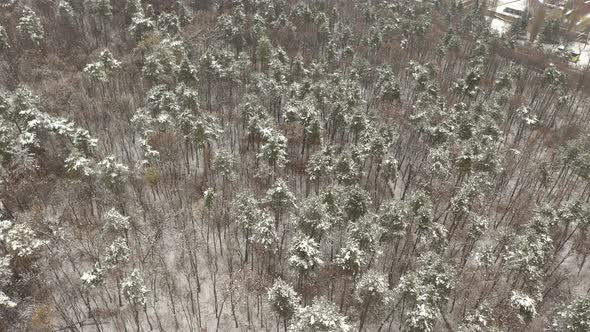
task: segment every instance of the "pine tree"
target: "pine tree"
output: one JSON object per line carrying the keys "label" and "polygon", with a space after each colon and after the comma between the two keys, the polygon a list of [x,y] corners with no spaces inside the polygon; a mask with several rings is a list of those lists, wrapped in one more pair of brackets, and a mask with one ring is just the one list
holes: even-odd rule
{"label": "pine tree", "polygon": [[49,243],[48,241],[39,239],[37,235],[28,225],[21,223],[17,223],[7,220],[0,220],[0,242],[8,253],[14,257],[29,258],[40,252],[41,247]]}
{"label": "pine tree", "polygon": [[145,77],[151,81],[159,83],[172,81],[178,71],[178,67],[177,63],[181,61],[182,58],[186,57],[186,51],[183,44],[180,40],[164,38],[156,47],[151,49],[150,53],[145,59],[144,65],[142,71]]}
{"label": "pine tree", "polygon": [[104,260],[105,264],[108,269],[116,269],[121,268],[121,266],[129,261],[131,253],[126,241],[124,238],[118,237],[113,241],[107,249]]}
{"label": "pine tree", "polygon": [[331,172],[333,167],[334,159],[333,157],[334,153],[330,145],[325,145],[318,151],[312,155],[309,159],[305,170],[308,175],[310,180],[314,181],[318,181],[322,178],[328,176]]}
{"label": "pine tree", "polygon": [[283,320],[286,327],[288,321],[289,321],[299,308],[300,298],[291,285],[281,279],[277,279],[268,291],[268,300],[273,311]]}
{"label": "pine tree", "polygon": [[120,68],[120,62],[114,58],[111,52],[107,49],[104,49],[99,55],[97,62],[88,64],[84,69],[84,71],[91,79],[104,82],[108,81],[108,80],[116,69]]}
{"label": "pine tree", "polygon": [[346,214],[347,219],[351,221],[355,221],[359,219],[367,213],[369,209],[371,203],[371,199],[367,192],[359,186],[355,185],[356,186],[349,187],[346,193],[344,200],[344,210]]}
{"label": "pine tree", "polygon": [[568,304],[564,304],[558,307],[555,313],[549,329],[555,332],[562,331],[579,332],[590,331],[590,298],[586,297],[580,297]]}
{"label": "pine tree", "polygon": [[559,88],[562,87],[566,78],[565,74],[558,70],[554,64],[550,63],[548,67],[545,69],[544,74],[544,81],[551,86]]}
{"label": "pine tree", "polygon": [[244,31],[245,15],[243,5],[240,4],[234,8],[231,14],[226,14],[219,16],[217,20],[217,24],[216,28],[221,34],[224,41],[229,44],[233,46],[238,54],[240,53],[244,45]]}
{"label": "pine tree", "polygon": [[65,166],[68,172],[81,176],[89,177],[94,175],[95,173],[93,160],[89,158],[83,153],[76,149],[73,149],[69,155],[64,161]]}
{"label": "pine tree", "polygon": [[361,307],[359,331],[363,331],[363,328],[371,307],[375,307],[387,306],[392,299],[392,295],[389,287],[389,283],[385,274],[372,270],[370,270],[361,276],[357,284],[354,292],[355,296]]}
{"label": "pine tree", "polygon": [[23,9],[22,15],[18,22],[17,29],[26,40],[37,46],[44,37],[44,30],[40,19],[32,9],[26,6]]}
{"label": "pine tree", "polygon": [[544,271],[544,267],[551,255],[553,247],[553,241],[550,235],[551,228],[554,224],[553,218],[547,216],[539,211],[527,225],[525,232],[514,237],[508,247],[504,257],[507,262],[509,268],[517,272],[523,277],[526,290],[532,294],[539,294],[542,290],[542,278]]}
{"label": "pine tree", "polygon": [[242,193],[238,193],[232,202],[230,213],[236,224],[242,229],[246,243],[245,246],[244,261],[247,261],[249,257],[250,242],[252,239],[252,232],[262,213],[258,205],[258,201],[253,197],[251,193],[244,192]]}
{"label": "pine tree", "polygon": [[290,208],[295,206],[295,196],[292,194],[284,180],[279,177],[275,182],[272,187],[267,190],[266,196],[264,200],[275,213],[275,229],[278,229],[279,224],[281,215]]}
{"label": "pine tree", "polygon": [[125,216],[118,212],[115,208],[112,208],[103,215],[104,225],[103,227],[107,232],[120,235],[125,233],[129,229],[130,225],[129,221],[130,217]]}
{"label": "pine tree", "polygon": [[88,272],[84,272],[82,276],[80,277],[83,287],[87,289],[95,288],[105,282],[105,278],[103,269],[99,265],[97,261],[92,270]]}
{"label": "pine tree", "polygon": [[213,206],[214,200],[217,195],[214,191],[213,188],[207,188],[203,193],[204,206],[208,209],[211,209]]}
{"label": "pine tree", "polygon": [[334,261],[338,267],[339,267],[345,272],[349,274],[356,274],[367,264],[369,260],[369,256],[367,252],[361,250],[359,243],[352,239],[348,239],[345,243],[340,249],[336,255]]}
{"label": "pine tree", "polygon": [[110,17],[113,15],[112,10],[111,0],[86,0],[86,2],[91,13],[95,14],[102,17]]}
{"label": "pine tree", "polygon": [[487,331],[492,332],[496,331],[493,325],[494,319],[492,310],[486,302],[480,304],[474,309],[468,312],[463,320],[459,326],[459,332],[485,332]]}
{"label": "pine tree", "polygon": [[278,238],[276,232],[276,228],[274,225],[273,219],[271,215],[268,211],[264,210],[259,214],[256,222],[253,227],[253,231],[252,240],[256,243],[260,244],[263,248],[267,250],[271,250],[276,243]]}
{"label": "pine tree", "polygon": [[395,202],[391,201],[386,203],[381,206],[379,213],[379,225],[384,229],[383,239],[396,239],[401,237],[406,233],[407,224],[405,220],[407,216],[407,207],[401,202]]}
{"label": "pine tree", "polygon": [[98,60],[102,65],[105,70],[109,73],[120,67],[120,62],[116,60],[110,51],[110,50],[106,49],[105,50],[101,52],[98,58]]}
{"label": "pine tree", "polygon": [[184,0],[176,0],[176,7],[178,18],[179,21],[181,26],[184,26],[190,23],[191,19],[193,18],[193,14],[189,7],[187,7]]}
{"label": "pine tree", "polygon": [[189,85],[189,86],[197,82],[197,72],[195,67],[189,62],[188,58],[184,57],[179,67],[177,75],[178,81],[183,83]]}
{"label": "pine tree", "polygon": [[436,321],[439,317],[442,306],[447,302],[449,294],[454,285],[454,273],[452,268],[447,264],[443,260],[440,256],[431,252],[423,254],[419,259],[417,271],[408,273],[401,278],[396,290],[399,294],[411,304],[411,310],[406,315],[405,321],[408,332],[416,332],[433,331]]}
{"label": "pine tree", "polygon": [[319,244],[314,239],[302,234],[296,237],[293,241],[290,251],[289,264],[296,269],[302,274],[304,274],[317,266],[322,264],[323,262],[320,256]]}
{"label": "pine tree", "polygon": [[352,329],[351,325],[347,323],[347,318],[339,313],[337,307],[330,301],[322,297],[318,298],[314,298],[311,305],[299,308],[295,314],[288,329],[289,332],[348,332]]}
{"label": "pine tree", "polygon": [[266,161],[267,165],[274,167],[275,169],[279,169],[284,167],[288,160],[287,157],[287,140],[284,135],[277,131],[271,128],[263,128],[262,133],[263,143],[257,156],[257,158],[261,159]]}
{"label": "pine tree", "polygon": [[348,151],[349,152],[342,153],[335,162],[333,168],[337,181],[342,184],[349,185],[357,182],[361,175],[360,165],[353,160],[352,156],[352,152]]}
{"label": "pine tree", "polygon": [[120,163],[116,162],[114,156],[109,156],[99,162],[96,166],[98,175],[102,180],[107,187],[108,188],[116,192],[118,192],[124,188],[124,185],[128,175],[129,171],[128,167]]}
{"label": "pine tree", "polygon": [[146,294],[149,292],[145,285],[143,278],[140,272],[135,268],[130,275],[126,278],[125,278],[121,284],[121,292],[131,305],[138,305],[145,306],[147,299]]}
{"label": "pine tree", "polygon": [[178,16],[170,13],[162,12],[158,17],[156,22],[156,26],[158,30],[165,34],[172,36],[178,34],[180,31],[180,24]]}
{"label": "pine tree", "polygon": [[127,17],[133,19],[134,16],[135,18],[135,15],[139,15],[143,16],[145,14],[144,13],[142,5],[141,0],[128,0],[126,3],[125,12],[126,10]]}
{"label": "pine tree", "polygon": [[129,30],[133,35],[137,41],[141,40],[148,34],[156,30],[156,23],[149,17],[144,16],[143,12],[138,11],[133,14],[132,21],[130,25]]}
{"label": "pine tree", "polygon": [[537,314],[536,307],[536,301],[532,298],[526,294],[516,291],[512,291],[512,294],[510,298],[510,302],[513,307],[518,310],[518,315],[525,323],[529,323]]}
{"label": "pine tree", "polygon": [[73,21],[75,17],[75,13],[73,8],[69,2],[65,0],[60,0],[58,4],[58,13],[64,20],[68,22],[72,22]]}
{"label": "pine tree", "polygon": [[545,21],[540,35],[540,42],[547,44],[555,44],[559,43],[560,38],[561,22],[561,18],[552,18]]}
{"label": "pine tree", "polygon": [[3,26],[0,25],[0,51],[2,51],[6,50],[10,48],[9,39],[6,30]]}
{"label": "pine tree", "polygon": [[328,214],[326,205],[321,201],[321,197],[313,196],[304,201],[296,220],[298,228],[301,232],[314,239],[319,240],[325,232],[332,228],[333,224],[333,221]]}
{"label": "pine tree", "polygon": [[215,173],[221,175],[223,179],[229,181],[233,181],[236,176],[236,161],[230,153],[226,151],[218,151],[215,158],[213,162],[213,169]]}

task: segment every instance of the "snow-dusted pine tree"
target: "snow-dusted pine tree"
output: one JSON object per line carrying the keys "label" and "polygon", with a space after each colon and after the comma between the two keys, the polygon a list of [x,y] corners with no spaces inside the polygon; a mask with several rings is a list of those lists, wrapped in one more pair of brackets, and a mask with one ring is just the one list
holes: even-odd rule
{"label": "snow-dusted pine tree", "polygon": [[18,22],[17,29],[20,32],[24,39],[38,47],[40,42],[44,37],[44,30],[40,19],[34,11],[29,7],[25,6],[22,11],[22,14]]}

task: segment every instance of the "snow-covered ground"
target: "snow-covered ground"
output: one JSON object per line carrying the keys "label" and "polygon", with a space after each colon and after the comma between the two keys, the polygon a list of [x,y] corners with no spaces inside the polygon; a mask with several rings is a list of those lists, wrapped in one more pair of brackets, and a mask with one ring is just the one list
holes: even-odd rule
{"label": "snow-covered ground", "polygon": [[[576,63],[571,63],[572,66],[582,69],[586,68],[590,62],[590,44],[586,45],[580,42],[571,42],[566,45],[567,50],[576,51],[580,52],[580,60]],[[556,52],[559,46],[560,45],[544,45],[544,47],[547,51]]]}
{"label": "snow-covered ground", "polygon": [[501,35],[505,33],[509,28],[510,27],[510,23],[498,18],[493,18],[491,24],[492,29],[496,30]]}
{"label": "snow-covered ground", "polygon": [[[505,17],[507,16],[509,17],[518,18],[519,16],[505,11],[506,7],[507,8],[523,11],[526,9],[527,4],[527,0],[499,0],[496,8],[495,12]],[[505,33],[509,27],[511,23],[503,19],[496,17],[492,17],[491,27],[497,31],[501,34]]]}
{"label": "snow-covered ground", "polygon": [[[572,63],[572,66],[583,68],[587,67],[590,62],[590,46],[580,42],[572,42],[567,45],[568,49],[580,52],[580,60],[576,63]],[[495,12],[507,16],[518,18],[518,16],[505,11],[506,8],[510,8],[523,11],[527,9],[527,0],[499,0]],[[493,17],[490,26],[500,34],[504,34],[509,28],[511,23],[497,17]],[[559,45],[545,45],[544,48],[549,51],[556,51],[558,46]]]}
{"label": "snow-covered ground", "polygon": [[581,53],[580,57],[580,61],[575,65],[582,68],[584,68],[590,64],[590,43],[589,45],[579,42],[574,42],[570,44],[570,48],[574,50],[578,51]]}

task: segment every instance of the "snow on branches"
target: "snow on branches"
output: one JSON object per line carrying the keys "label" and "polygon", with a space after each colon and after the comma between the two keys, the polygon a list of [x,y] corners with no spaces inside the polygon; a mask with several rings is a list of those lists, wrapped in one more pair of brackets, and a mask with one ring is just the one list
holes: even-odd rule
{"label": "snow on branches", "polygon": [[395,290],[403,298],[409,301],[412,305],[411,311],[406,314],[406,321],[409,331],[414,332],[433,332],[435,323],[440,314],[441,305],[447,302],[448,296],[454,285],[454,271],[440,256],[429,251],[418,259],[418,270],[406,274],[401,278],[399,283]]}
{"label": "snow on branches", "polygon": [[10,165],[26,169],[35,168],[34,162],[38,156],[33,152],[44,146],[40,138],[47,134],[57,137],[62,137],[69,141],[71,145],[70,155],[65,159],[65,165],[68,170],[88,175],[92,174],[92,155],[98,141],[91,136],[87,130],[77,127],[74,123],[63,118],[53,117],[39,110],[39,99],[27,87],[20,87],[14,91],[8,93],[0,94],[0,139],[0,162],[3,167]]}
{"label": "snow on branches", "polygon": [[17,25],[17,29],[26,40],[37,46],[44,37],[44,30],[40,19],[34,11],[29,7],[25,6],[22,11],[22,15],[19,20]]}
{"label": "snow on branches", "polygon": [[311,270],[315,267],[322,264],[323,262],[320,256],[319,243],[314,239],[300,233],[293,241],[293,244],[291,245],[289,261],[289,265],[303,273]]}
{"label": "snow on branches", "polygon": [[80,278],[84,288],[89,289],[94,288],[104,283],[105,280],[103,268],[102,270],[97,262],[91,271],[87,272],[84,272]]}
{"label": "snow on branches", "polygon": [[121,292],[131,305],[138,305],[145,306],[147,299],[146,295],[149,291],[145,285],[143,278],[140,272],[135,268],[130,275],[126,278],[125,278],[121,284]]}
{"label": "snow on branches", "polygon": [[104,229],[108,232],[115,234],[121,234],[128,230],[130,226],[129,219],[131,217],[125,216],[118,212],[115,208],[112,208],[106,212],[103,216],[104,224]]}
{"label": "snow on branches", "polygon": [[0,51],[2,51],[10,48],[10,46],[8,36],[4,27],[0,25]]}
{"label": "snow on branches", "polygon": [[120,68],[120,62],[114,58],[110,50],[106,49],[99,54],[98,61],[88,64],[83,70],[85,74],[89,76],[93,80],[103,82],[107,82],[112,75],[116,69]]}
{"label": "snow on branches", "polygon": [[107,268],[110,269],[120,268],[124,264],[128,262],[131,254],[130,248],[128,247],[127,242],[124,238],[120,237],[115,239],[107,249],[104,260]]}
{"label": "snow on branches", "polygon": [[526,294],[516,291],[512,291],[512,294],[510,298],[510,302],[513,307],[518,310],[518,314],[521,319],[526,322],[530,322],[534,317],[537,313],[536,306],[536,301],[532,298]]}
{"label": "snow on branches", "polygon": [[272,309],[276,314],[285,319],[290,319],[299,308],[299,302],[302,301],[291,285],[281,279],[277,279],[272,286],[268,291],[268,300],[272,307]]}
{"label": "snow on branches", "polygon": [[34,257],[41,253],[41,248],[49,243],[49,241],[40,239],[35,231],[34,231],[27,225],[23,223],[17,223],[13,221],[0,219],[0,309],[16,307],[20,300],[15,300],[12,293],[5,294],[11,287],[13,291],[16,284],[14,277],[15,275],[19,279],[23,278],[24,273],[20,262],[32,261]]}
{"label": "snow on branches", "polygon": [[563,304],[557,308],[550,326],[550,331],[555,332],[567,331],[572,332],[584,332],[590,330],[590,298],[586,295],[581,297],[577,298],[568,304]]}
{"label": "snow on branches", "polygon": [[347,322],[347,318],[340,314],[334,303],[322,297],[318,298],[314,298],[311,305],[299,308],[293,317],[292,322],[288,329],[289,332],[348,332],[352,330],[352,326]]}
{"label": "snow on branches", "polygon": [[16,256],[25,258],[33,255],[38,252],[40,247],[49,243],[47,242],[49,241],[41,240],[37,237],[35,232],[28,226],[21,223],[17,223],[7,220],[0,220],[0,243],[4,244],[10,253]]}

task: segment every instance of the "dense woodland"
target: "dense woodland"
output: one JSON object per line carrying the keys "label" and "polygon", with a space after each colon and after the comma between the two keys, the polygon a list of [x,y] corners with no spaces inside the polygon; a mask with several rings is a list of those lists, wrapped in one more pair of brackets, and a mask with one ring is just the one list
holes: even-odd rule
{"label": "dense woodland", "polygon": [[526,22],[517,22],[503,37],[490,29],[484,2],[393,0],[1,0],[0,11],[0,331],[397,331],[420,332],[449,331],[590,331],[590,88],[590,70],[573,69],[526,39]]}

